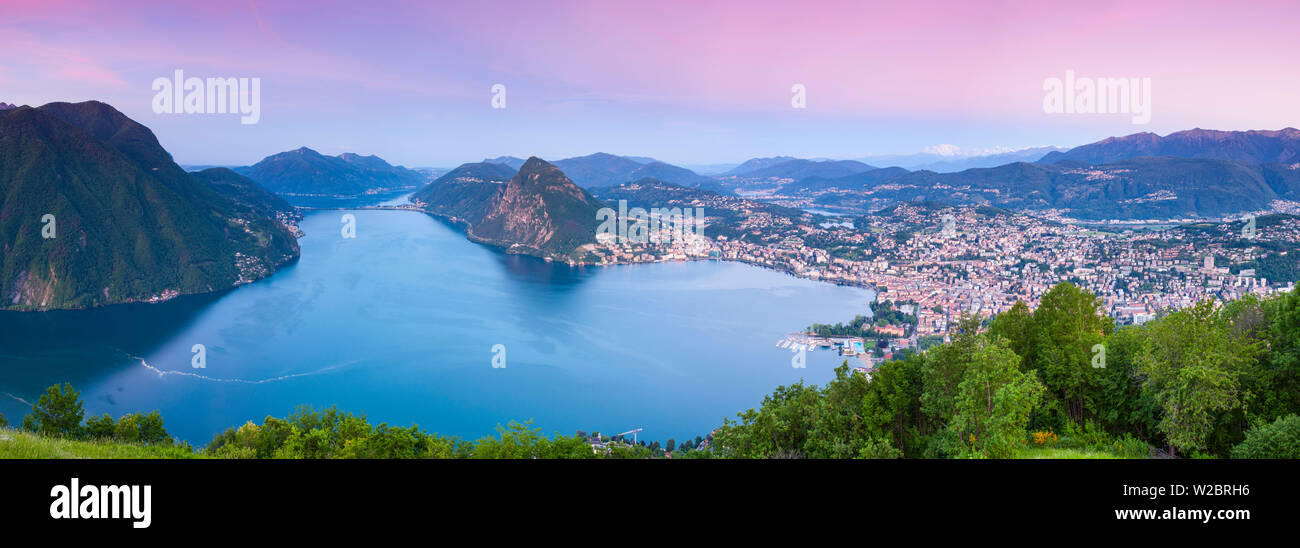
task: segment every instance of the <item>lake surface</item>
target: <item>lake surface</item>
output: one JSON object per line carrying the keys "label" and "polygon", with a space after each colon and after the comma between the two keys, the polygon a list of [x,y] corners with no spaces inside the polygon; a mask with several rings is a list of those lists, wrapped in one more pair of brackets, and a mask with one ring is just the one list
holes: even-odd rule
{"label": "lake surface", "polygon": [[[303,222],[302,259],[266,279],[219,294],[185,297],[161,304],[124,305],[84,311],[0,314],[0,412],[16,425],[47,385],[68,381],[81,390],[88,416],[160,410],[170,434],[203,445],[218,431],[269,415],[285,416],[301,403],[365,413],[373,423],[417,424],[429,431],[471,439],[486,435],[506,421],[531,419],[546,432],[600,431],[611,434],[643,426],[640,439],[683,439],[703,435],[739,411],[758,405],[775,387],[802,379],[822,385],[843,359],[824,349],[807,354],[807,368],[791,368],[791,351],[774,347],[778,339],[815,322],[845,321],[868,310],[871,291],[808,281],[744,264],[706,261],[573,269],[471,243],[447,224],[415,211],[310,211]],[[342,239],[340,219],[346,212],[356,215],[356,239]],[[206,347],[206,368],[190,366],[195,344]],[[505,368],[493,368],[494,346],[505,345]]]}

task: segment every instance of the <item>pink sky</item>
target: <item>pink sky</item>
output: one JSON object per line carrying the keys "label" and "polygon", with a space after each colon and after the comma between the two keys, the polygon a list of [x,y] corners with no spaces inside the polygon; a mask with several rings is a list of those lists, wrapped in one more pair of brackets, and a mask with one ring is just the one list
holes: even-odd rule
{"label": "pink sky", "polygon": [[[1140,131],[1169,132],[1187,128],[1266,129],[1300,125],[1300,8],[1293,2],[637,2],[411,2],[193,3],[0,1],[0,101],[37,105],[56,100],[103,99],[154,129],[181,162],[246,163],[276,151],[307,145],[329,152],[372,152],[412,165],[450,165],[501,154],[559,157],[603,151],[654,156],[681,163],[721,162],[774,154],[838,157],[907,152],[946,142],[968,149],[1078,143]],[[179,68],[194,76],[247,76],[263,78],[263,122],[243,127],[229,117],[156,115],[149,110],[150,81]],[[1152,78],[1152,123],[1138,126],[1122,115],[1052,116],[1042,113],[1043,79],[1063,76],[1068,68],[1080,76]],[[489,88],[497,82],[508,86],[509,109],[492,111]],[[797,82],[808,88],[808,109],[790,109],[791,86]]]}

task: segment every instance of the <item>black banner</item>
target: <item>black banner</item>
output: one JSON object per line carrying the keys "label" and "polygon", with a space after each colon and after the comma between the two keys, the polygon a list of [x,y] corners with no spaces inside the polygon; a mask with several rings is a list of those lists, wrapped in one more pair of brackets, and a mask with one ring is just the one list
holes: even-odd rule
{"label": "black banner", "polygon": [[[511,524],[515,533],[566,527],[603,529],[627,523],[642,531],[661,527],[673,537],[687,532],[686,526],[717,527],[723,523],[779,528],[827,527],[842,521],[926,531],[941,523],[939,534],[974,527],[1083,531],[1088,535],[1127,531],[1191,536],[1284,528],[1297,518],[1292,496],[1300,485],[1290,461],[666,461],[6,461],[2,464],[5,487],[0,509],[8,531],[87,533],[125,539],[253,526],[283,526],[308,535],[417,525],[460,529]],[[118,518],[112,515],[113,497],[121,498]]]}

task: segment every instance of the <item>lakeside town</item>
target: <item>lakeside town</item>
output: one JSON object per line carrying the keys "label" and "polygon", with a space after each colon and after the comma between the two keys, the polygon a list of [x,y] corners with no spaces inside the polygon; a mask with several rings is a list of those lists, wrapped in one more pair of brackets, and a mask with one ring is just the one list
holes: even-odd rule
{"label": "lakeside town", "polygon": [[978,205],[950,206],[928,202],[906,202],[863,216],[829,216],[738,197],[699,194],[672,205],[705,207],[709,224],[702,234],[662,235],[648,243],[604,242],[599,265],[706,259],[737,261],[783,271],[807,279],[871,288],[879,302],[892,302],[913,324],[872,324],[875,348],[861,346],[862,337],[819,336],[815,333],[794,333],[776,344],[791,349],[831,348],[847,356],[859,356],[867,369],[899,350],[920,348],[946,341],[950,323],[967,311],[987,319],[1023,300],[1032,310],[1055,283],[1071,282],[1094,293],[1117,324],[1141,324],[1170,309],[1180,309],[1205,299],[1229,300],[1288,291],[1300,273],[1300,204],[1282,201],[1269,211],[1231,219],[1187,219],[1115,223],[1078,221],[1059,211],[1019,213]]}

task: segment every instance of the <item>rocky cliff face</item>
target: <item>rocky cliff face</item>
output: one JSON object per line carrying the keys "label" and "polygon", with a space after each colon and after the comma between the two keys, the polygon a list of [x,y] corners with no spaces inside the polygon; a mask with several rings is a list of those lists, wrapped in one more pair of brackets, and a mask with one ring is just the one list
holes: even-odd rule
{"label": "rocky cliff face", "polygon": [[531,254],[554,259],[570,259],[579,247],[595,242],[596,211],[604,206],[589,193],[575,184],[556,167],[534,156],[529,159],[490,201],[481,220],[468,228],[468,234],[472,239],[508,248],[513,252]]}

